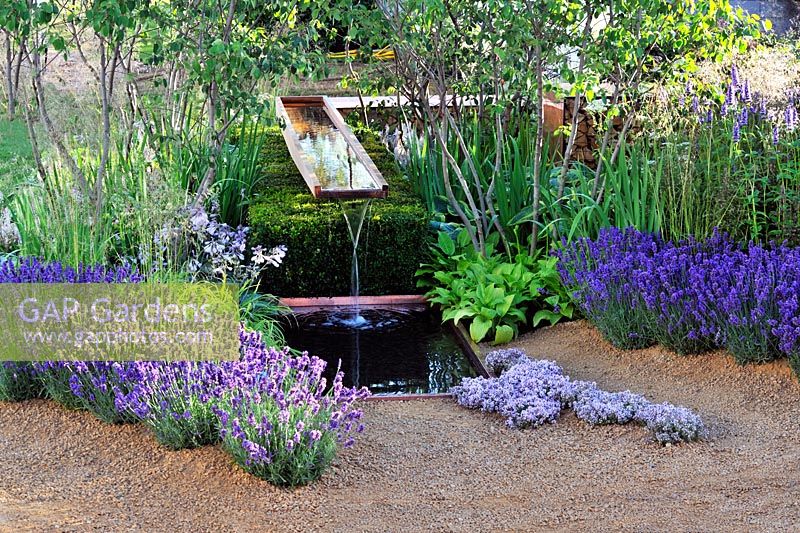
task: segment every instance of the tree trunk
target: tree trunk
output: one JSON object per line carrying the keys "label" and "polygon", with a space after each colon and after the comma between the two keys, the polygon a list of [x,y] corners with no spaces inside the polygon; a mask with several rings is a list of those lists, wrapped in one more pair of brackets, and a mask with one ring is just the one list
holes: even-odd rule
{"label": "tree trunk", "polygon": [[31,53],[32,63],[32,79],[34,92],[37,102],[40,117],[51,141],[55,147],[64,163],[65,163],[75,179],[82,194],[89,197],[91,193],[88,183],[83,173],[65,145],[62,135],[52,121],[47,109],[40,54],[38,50]]}
{"label": "tree trunk", "polygon": [[9,121],[14,120],[15,116],[16,93],[15,89],[13,69],[14,61],[14,55],[12,49],[12,40],[10,32],[4,32],[6,37],[6,48],[5,69],[6,89],[8,101],[7,102],[7,117]]}
{"label": "tree trunk", "polygon": [[103,126],[101,146],[101,158],[97,170],[94,187],[93,199],[95,210],[95,221],[99,222],[102,212],[104,197],[105,172],[109,157],[111,137],[111,123],[110,119],[111,109],[111,99],[113,95],[113,81],[117,64],[118,48],[112,48],[113,56],[110,63],[106,52],[106,43],[101,40],[100,51],[100,60],[98,78],[100,91]]}
{"label": "tree trunk", "polygon": [[39,148],[38,139],[34,126],[33,115],[28,102],[24,102],[23,109],[24,107],[27,130],[32,149],[32,152],[38,173],[43,182],[47,183],[45,179],[46,175],[46,171],[42,162],[41,156],[41,152]]}
{"label": "tree trunk", "polygon": [[[558,184],[558,193],[555,200],[560,203],[564,193],[565,185],[577,133],[579,118],[579,114],[583,97],[583,91],[579,91],[574,98],[573,110],[570,133],[567,144],[564,151],[561,171]],[[591,27],[593,20],[593,11],[589,8],[585,25],[583,31],[582,48],[585,47],[591,34]],[[578,77],[582,76],[585,68],[585,55],[581,53],[577,73]]]}
{"label": "tree trunk", "polygon": [[541,167],[543,156],[544,126],[544,114],[543,65],[541,41],[538,41],[535,48],[536,58],[537,99],[536,103],[537,115],[537,127],[534,157],[533,187],[532,208],[532,231],[529,251],[530,255],[534,254],[538,245],[539,204],[541,195]]}
{"label": "tree trunk", "polygon": [[210,155],[207,169],[198,187],[191,207],[196,208],[202,205],[208,192],[216,177],[216,161],[220,151],[220,141],[217,131],[217,118],[218,94],[216,82],[212,81],[208,91],[209,95],[208,100],[208,121],[207,125],[208,131],[208,140]]}

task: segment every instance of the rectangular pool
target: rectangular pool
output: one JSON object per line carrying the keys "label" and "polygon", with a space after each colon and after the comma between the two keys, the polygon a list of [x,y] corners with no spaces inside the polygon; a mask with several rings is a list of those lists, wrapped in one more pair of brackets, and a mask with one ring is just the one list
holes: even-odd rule
{"label": "rectangular pool", "polygon": [[284,331],[286,343],[294,349],[306,351],[327,361],[326,376],[329,384],[340,364],[347,386],[367,386],[374,395],[384,396],[446,393],[464,377],[474,377],[478,373],[452,328],[441,324],[438,316],[424,306],[414,307],[362,308],[356,321],[352,310],[345,308],[332,308],[297,312],[289,319]]}

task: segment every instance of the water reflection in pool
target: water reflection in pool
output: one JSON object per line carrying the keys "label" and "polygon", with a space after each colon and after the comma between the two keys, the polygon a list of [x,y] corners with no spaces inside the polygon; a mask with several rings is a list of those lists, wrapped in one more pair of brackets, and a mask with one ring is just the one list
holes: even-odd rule
{"label": "water reflection in pool", "polygon": [[388,395],[405,394],[444,393],[466,376],[475,376],[476,372],[452,332],[442,326],[439,319],[428,310],[400,309],[362,309],[361,316],[365,319],[356,326],[351,322],[352,312],[346,309],[336,311],[321,311],[295,315],[284,331],[286,343],[293,348],[306,351],[327,361],[326,377],[330,383],[340,362],[347,386],[368,386],[373,394]]}

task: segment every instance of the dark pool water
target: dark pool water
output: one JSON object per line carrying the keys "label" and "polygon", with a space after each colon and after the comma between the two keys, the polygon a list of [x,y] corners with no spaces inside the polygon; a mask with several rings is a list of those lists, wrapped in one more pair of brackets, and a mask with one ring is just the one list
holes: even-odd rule
{"label": "dark pool water", "polygon": [[299,144],[303,151],[305,161],[318,177],[323,190],[345,190],[374,189],[378,187],[367,168],[354,154],[344,136],[335,126],[323,108],[319,106],[286,107],[286,112],[297,135]]}
{"label": "dark pool water", "polygon": [[324,311],[295,315],[285,329],[286,343],[293,348],[306,351],[328,361],[326,376],[330,382],[340,361],[347,386],[367,386],[374,395],[442,393],[459,383],[462,377],[477,375],[452,332],[441,325],[436,316],[428,310],[385,310],[361,309],[359,320],[354,321],[352,312],[345,310],[336,312]]}

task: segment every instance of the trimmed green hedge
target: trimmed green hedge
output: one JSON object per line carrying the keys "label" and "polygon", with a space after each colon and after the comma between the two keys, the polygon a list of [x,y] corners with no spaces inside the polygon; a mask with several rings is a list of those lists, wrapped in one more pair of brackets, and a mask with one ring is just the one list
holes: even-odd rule
{"label": "trimmed green hedge", "polygon": [[[249,209],[249,224],[252,229],[252,243],[271,247],[282,243],[289,248],[281,268],[267,268],[262,282],[262,290],[281,296],[338,296],[350,294],[351,280],[352,248],[340,201],[314,199],[293,162],[279,130],[271,131],[262,150],[263,185],[256,195]],[[363,227],[359,249],[359,262],[361,294],[373,295],[418,293],[414,279],[415,271],[428,257],[431,234],[428,228],[429,217],[421,201],[412,191],[410,185],[399,173],[393,158],[373,133],[357,132],[359,139],[389,184],[389,198],[373,200]]]}

